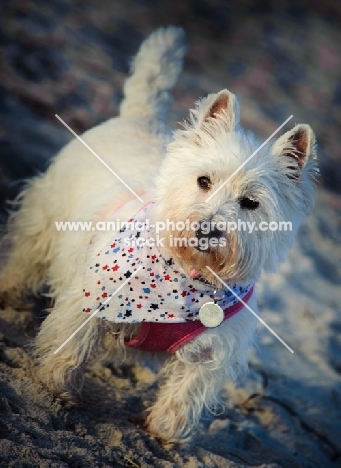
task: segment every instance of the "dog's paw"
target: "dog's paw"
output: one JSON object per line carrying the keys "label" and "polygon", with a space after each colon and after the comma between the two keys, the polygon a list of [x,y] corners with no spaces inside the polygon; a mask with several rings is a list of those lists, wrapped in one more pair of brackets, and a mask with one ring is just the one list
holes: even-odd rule
{"label": "dog's paw", "polygon": [[32,379],[38,384],[46,388],[50,394],[52,394],[56,402],[57,402],[62,406],[67,409],[78,407],[82,405],[82,401],[80,395],[75,394],[75,392],[69,387],[64,386],[64,387],[57,386],[52,382],[48,381],[42,376],[40,371],[34,366],[32,374]]}
{"label": "dog's paw", "polygon": [[70,366],[64,367],[64,361],[54,357],[53,350],[47,351],[43,360],[41,355],[39,355],[37,349],[32,350],[32,360],[33,364],[32,377],[37,383],[44,386],[55,398],[62,406],[69,408],[82,405],[82,395],[81,395],[83,379],[83,373],[81,369],[70,369]]}
{"label": "dog's paw", "polygon": [[138,425],[152,438],[156,439],[162,446],[166,450],[176,449],[177,450],[182,450],[187,449],[193,437],[189,436],[184,438],[173,437],[168,434],[160,432],[160,426],[150,419],[147,412],[142,413],[144,414],[140,414],[136,420]]}

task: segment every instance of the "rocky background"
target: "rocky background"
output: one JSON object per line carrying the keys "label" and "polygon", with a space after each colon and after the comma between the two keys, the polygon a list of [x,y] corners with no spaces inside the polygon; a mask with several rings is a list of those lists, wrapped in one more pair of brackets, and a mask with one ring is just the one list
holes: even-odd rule
{"label": "rocky background", "polygon": [[0,220],[4,223],[6,216],[5,200],[12,200],[20,189],[23,180],[47,168],[50,158],[72,137],[54,116],[58,113],[78,134],[117,114],[123,82],[128,72],[130,59],[146,36],[157,27],[172,24],[184,26],[190,46],[184,72],[174,93],[175,109],[170,120],[175,129],[199,97],[226,87],[236,93],[241,102],[242,124],[254,131],[261,139],[266,139],[290,114],[295,116],[287,127],[303,122],[310,124],[316,133],[321,174],[318,184],[316,209],[302,229],[295,249],[278,274],[265,278],[259,289],[263,318],[296,350],[293,356],[262,327],[259,331],[259,349],[251,353],[251,371],[246,381],[233,391],[226,387],[229,398],[225,412],[216,420],[205,414],[198,435],[187,451],[166,451],[134,424],[133,419],[155,395],[155,370],[151,364],[115,367],[110,364],[96,363],[88,370],[82,406],[71,410],[63,406],[32,379],[27,345],[35,335],[43,316],[44,304],[36,304],[34,311],[0,311],[0,467],[257,467],[335,467],[341,464],[341,342],[340,337],[341,261],[341,128],[341,4],[337,1],[258,1],[190,0],[186,1],[148,0],[2,0],[0,8]]}

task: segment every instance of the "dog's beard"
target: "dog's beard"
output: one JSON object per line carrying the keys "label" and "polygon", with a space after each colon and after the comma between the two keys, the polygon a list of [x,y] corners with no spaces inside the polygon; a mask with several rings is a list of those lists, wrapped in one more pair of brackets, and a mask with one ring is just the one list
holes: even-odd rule
{"label": "dog's beard", "polygon": [[[261,242],[254,236],[250,236],[247,232],[243,232],[222,230],[216,240],[216,246],[209,245],[210,233],[207,233],[207,245],[200,244],[200,240],[206,239],[204,234],[202,239],[198,238],[197,232],[192,229],[176,229],[177,223],[182,223],[190,226],[199,225],[205,218],[209,220],[206,224],[221,222],[227,223],[231,219],[220,216],[212,216],[212,212],[205,206],[201,209],[191,207],[191,212],[183,213],[183,218],[168,218],[173,228],[160,233],[164,246],[161,250],[165,258],[172,258],[175,264],[181,267],[187,276],[212,284],[215,288],[223,288],[222,280],[228,284],[240,283],[258,279],[261,269],[267,256],[267,249],[262,248]],[[169,212],[163,213],[159,210],[157,219],[167,219]],[[181,211],[173,206],[173,212]]]}
{"label": "dog's beard", "polygon": [[173,259],[174,263],[180,265],[187,275],[193,277],[193,269],[196,273],[195,278],[202,280],[220,288],[222,287],[221,282],[210,272],[209,268],[222,279],[230,283],[235,282],[241,277],[241,266],[238,257],[238,252],[237,248],[238,244],[236,236],[232,234],[222,236],[217,240],[217,246],[210,246],[206,249],[202,242],[202,250],[198,249],[199,242],[196,246],[192,246],[195,242],[196,236],[194,232],[182,231],[172,231],[167,233],[164,239],[164,243],[167,254]]}

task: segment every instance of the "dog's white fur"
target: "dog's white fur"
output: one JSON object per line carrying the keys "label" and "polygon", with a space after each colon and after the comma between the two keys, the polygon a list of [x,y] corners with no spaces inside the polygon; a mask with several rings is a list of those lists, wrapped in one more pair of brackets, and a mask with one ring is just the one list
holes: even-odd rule
{"label": "dog's white fur", "polygon": [[[308,125],[299,125],[273,142],[267,143],[208,203],[204,202],[210,192],[203,191],[197,184],[197,177],[210,176],[213,190],[226,180],[260,145],[254,136],[240,129],[238,104],[234,95],[224,90],[198,102],[183,130],[172,133],[165,123],[171,90],[180,74],[185,50],[183,30],[170,27],[155,32],[143,43],[132,65],[132,76],[126,81],[120,115],[86,132],[81,138],[136,191],[146,200],[154,200],[153,220],[231,220],[239,218],[246,221],[275,221],[288,220],[293,223],[293,232],[232,233],[226,235],[229,247],[204,253],[192,248],[175,250],[166,244],[165,250],[187,274],[194,267],[209,283],[218,283],[204,266],[209,265],[228,283],[258,278],[262,270],[271,271],[283,260],[299,226],[311,210],[314,198],[312,181],[315,169],[314,134]],[[8,299],[21,296],[24,291],[38,292],[46,281],[51,289],[54,306],[41,328],[36,341],[36,357],[38,377],[54,392],[68,396],[81,388],[84,365],[96,349],[100,348],[109,330],[116,352],[123,348],[124,338],[136,334],[139,325],[106,324],[95,317],[55,356],[54,352],[87,318],[82,312],[82,282],[87,256],[95,255],[112,236],[111,232],[98,234],[91,244],[92,232],[71,231],[57,232],[54,221],[94,221],[106,219],[111,212],[132,198],[131,193],[75,138],[55,158],[47,171],[29,182],[17,201],[18,208],[11,213],[8,225],[8,236],[11,246],[7,261],[0,275],[0,290]],[[208,330],[184,346],[173,357],[159,356],[165,363],[160,373],[160,388],[157,400],[148,411],[145,424],[147,430],[168,445],[188,439],[199,419],[204,406],[214,412],[219,402],[219,394],[227,379],[233,379],[247,367],[247,349],[253,338],[256,320],[247,310],[242,311],[216,328]],[[124,206],[115,213],[115,219],[128,220],[141,206],[137,200]],[[240,207],[241,196],[259,200],[259,208],[251,212]],[[258,311],[254,294],[249,306]],[[192,237],[195,233],[172,233],[166,233]]]}

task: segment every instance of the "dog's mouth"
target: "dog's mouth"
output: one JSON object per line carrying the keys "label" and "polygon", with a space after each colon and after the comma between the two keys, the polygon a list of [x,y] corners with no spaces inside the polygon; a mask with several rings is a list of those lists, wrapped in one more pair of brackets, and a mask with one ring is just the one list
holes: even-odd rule
{"label": "dog's mouth", "polygon": [[192,268],[189,273],[189,276],[194,279],[200,279],[202,276],[202,274],[194,268]]}
{"label": "dog's mouth", "polygon": [[217,286],[218,285],[214,284],[204,277],[204,275],[200,272],[194,268],[192,268],[189,273],[189,276],[195,280],[206,286],[208,286],[212,288],[216,288]]}
{"label": "dog's mouth", "polygon": [[189,273],[189,276],[195,280],[199,281],[203,284],[214,287],[214,286],[211,282],[206,279],[202,273],[194,268],[192,268]]}

